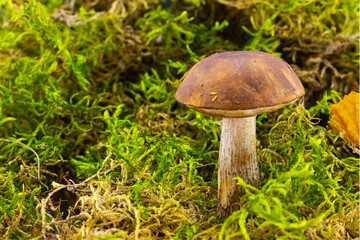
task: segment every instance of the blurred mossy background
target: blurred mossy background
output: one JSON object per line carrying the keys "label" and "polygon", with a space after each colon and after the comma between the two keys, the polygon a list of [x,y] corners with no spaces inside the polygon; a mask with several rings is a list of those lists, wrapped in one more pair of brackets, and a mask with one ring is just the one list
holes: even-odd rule
{"label": "blurred mossy background", "polygon": [[[14,142],[0,142],[0,239],[359,239],[359,158],[350,145],[329,128],[330,107],[352,90],[358,91],[359,67],[359,2],[355,0],[167,0],[0,0],[0,138],[23,143],[32,148],[40,157],[40,173],[36,156],[27,148]],[[241,200],[241,210],[221,222],[216,219],[217,168],[220,128],[220,119],[211,118],[191,110],[176,102],[173,96],[184,74],[194,63],[217,51],[254,50],[270,52],[288,62],[299,76],[306,89],[305,106],[291,106],[273,113],[257,116],[258,157],[262,176],[262,189],[258,190],[238,179],[248,192]]]}

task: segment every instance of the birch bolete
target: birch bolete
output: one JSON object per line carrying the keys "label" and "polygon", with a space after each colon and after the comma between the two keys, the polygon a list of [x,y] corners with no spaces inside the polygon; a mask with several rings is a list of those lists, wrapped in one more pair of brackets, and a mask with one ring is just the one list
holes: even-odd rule
{"label": "birch bolete", "polygon": [[227,217],[234,211],[239,209],[239,201],[244,192],[243,188],[238,185],[233,177],[242,177],[246,183],[259,187],[261,182],[256,150],[256,115],[274,111],[294,102],[305,94],[303,85],[295,73],[287,63],[273,55],[263,52],[245,51],[219,53],[212,55],[195,64],[186,75],[176,93],[175,98],[181,103],[202,113],[215,117],[222,118],[222,126],[220,144],[218,168],[218,192],[217,215],[219,219]]}

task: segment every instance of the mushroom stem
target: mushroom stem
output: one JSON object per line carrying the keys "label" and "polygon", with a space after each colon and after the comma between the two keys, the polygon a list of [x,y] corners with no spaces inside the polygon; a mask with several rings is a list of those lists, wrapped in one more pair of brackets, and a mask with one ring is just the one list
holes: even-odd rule
{"label": "mushroom stem", "polygon": [[228,217],[232,212],[239,209],[239,202],[240,198],[245,192],[241,186],[237,185],[237,181],[233,180],[234,177],[242,177],[247,184],[255,185],[255,186],[260,184],[260,175],[257,161],[256,144],[256,116],[250,116],[252,117],[236,118],[223,118],[222,123],[221,139],[220,144],[218,170],[218,192],[217,217],[220,219]]}

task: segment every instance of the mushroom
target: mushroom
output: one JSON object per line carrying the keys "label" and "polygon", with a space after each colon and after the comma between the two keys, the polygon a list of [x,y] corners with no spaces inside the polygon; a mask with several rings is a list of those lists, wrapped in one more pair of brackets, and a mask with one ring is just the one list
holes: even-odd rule
{"label": "mushroom", "polygon": [[273,55],[267,53],[254,51],[237,51],[213,54],[194,65],[186,75],[175,95],[176,100],[197,111],[213,117],[222,118],[222,125],[219,154],[218,171],[218,188],[217,217],[221,219],[227,217],[234,211],[238,210],[240,197],[244,195],[244,189],[235,182],[234,177],[242,177],[246,183],[259,187],[261,180],[257,159],[256,144],[256,115],[268,112],[272,112],[294,102],[304,95],[304,87],[295,73],[287,63]]}

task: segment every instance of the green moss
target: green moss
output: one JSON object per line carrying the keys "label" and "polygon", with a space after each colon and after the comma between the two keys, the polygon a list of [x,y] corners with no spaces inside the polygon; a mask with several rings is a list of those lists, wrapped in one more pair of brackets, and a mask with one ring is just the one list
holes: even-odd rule
{"label": "green moss", "polygon": [[[256,1],[238,2],[223,0],[200,1],[120,0],[88,1],[0,1],[0,138],[26,144],[40,157],[40,172],[38,161],[34,153],[14,142],[0,142],[0,238],[9,239],[49,238],[96,239],[212,239],[300,239],[315,238],[330,239],[355,238],[359,233],[358,196],[359,174],[358,157],[327,125],[330,105],[339,101],[344,93],[357,88],[358,62],[354,61],[358,55],[358,3],[354,1]],[[176,102],[173,96],[185,73],[194,64],[210,54],[229,50],[257,50],[272,51],[291,64],[306,87],[305,109],[299,106],[290,106],[276,113],[257,116],[258,155],[262,177],[262,189],[257,189],[237,179],[248,192],[241,200],[242,208],[222,222],[216,220],[217,164],[221,121],[196,112]]]}

